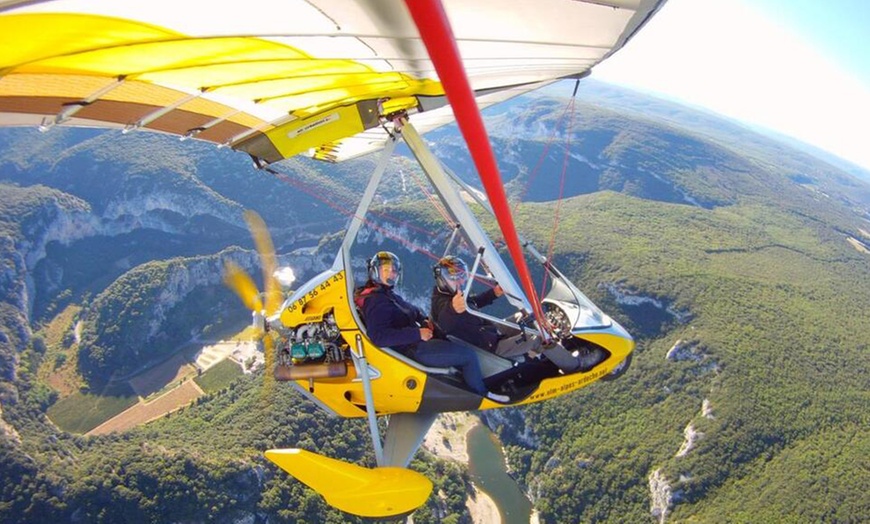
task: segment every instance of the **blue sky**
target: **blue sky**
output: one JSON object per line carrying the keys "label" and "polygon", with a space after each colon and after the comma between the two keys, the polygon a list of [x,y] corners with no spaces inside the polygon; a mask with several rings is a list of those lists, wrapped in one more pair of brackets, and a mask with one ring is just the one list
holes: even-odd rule
{"label": "blue sky", "polygon": [[703,107],[726,116],[774,130],[827,150],[870,171],[870,35],[870,0],[669,0],[658,14],[618,53],[594,69],[594,78]]}

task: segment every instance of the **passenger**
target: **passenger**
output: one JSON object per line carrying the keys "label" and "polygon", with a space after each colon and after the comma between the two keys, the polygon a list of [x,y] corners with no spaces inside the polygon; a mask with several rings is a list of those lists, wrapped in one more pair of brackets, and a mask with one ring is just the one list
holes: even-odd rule
{"label": "passenger", "polygon": [[[518,357],[527,354],[533,355],[540,351],[541,344],[539,338],[531,334],[519,334],[511,336],[504,336],[495,324],[468,312],[466,301],[463,295],[463,288],[468,277],[467,266],[463,260],[454,256],[445,256],[433,268],[436,283],[432,291],[431,304],[431,313],[433,322],[444,334],[454,336],[476,346],[506,358]],[[488,306],[504,293],[502,288],[497,284],[494,289],[489,289],[480,294],[469,295],[468,301],[476,310]]]}
{"label": "passenger", "polygon": [[397,256],[391,252],[381,251],[374,255],[368,265],[368,282],[355,292],[355,301],[365,320],[368,336],[375,345],[388,347],[427,366],[438,367],[456,367],[460,369],[466,383],[472,391],[497,402],[506,403],[510,401],[509,397],[487,391],[477,357],[472,350],[444,340],[434,339],[431,323],[420,309],[406,301],[393,290],[400,278],[402,267]]}

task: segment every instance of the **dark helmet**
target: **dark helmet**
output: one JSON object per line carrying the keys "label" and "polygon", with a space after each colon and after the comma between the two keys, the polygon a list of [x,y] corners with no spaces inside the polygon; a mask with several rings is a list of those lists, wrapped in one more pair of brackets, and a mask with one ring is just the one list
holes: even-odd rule
{"label": "dark helmet", "polygon": [[395,286],[401,278],[401,263],[398,257],[391,252],[385,251],[380,251],[374,255],[368,264],[368,275],[370,280],[391,287]]}
{"label": "dark helmet", "polygon": [[468,278],[468,269],[466,263],[458,257],[454,256],[445,256],[433,267],[437,288],[442,292],[452,294],[462,287]]}

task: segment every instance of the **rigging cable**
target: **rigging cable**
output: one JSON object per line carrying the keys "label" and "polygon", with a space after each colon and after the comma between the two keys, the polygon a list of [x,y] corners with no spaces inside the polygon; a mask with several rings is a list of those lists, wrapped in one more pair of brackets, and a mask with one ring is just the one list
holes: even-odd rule
{"label": "rigging cable", "polygon": [[[352,207],[357,203],[349,198],[335,191],[324,194],[324,188],[315,189],[311,187],[302,180],[297,180],[286,174],[278,172],[261,160],[252,156],[253,161],[256,168],[269,173],[286,184],[300,190],[329,207],[348,217],[353,218],[354,213],[348,212],[343,206]],[[378,217],[427,236],[431,236],[431,230],[423,228],[381,211],[369,210],[368,213]],[[359,218],[365,221],[364,217]]]}
{"label": "rigging cable", "polygon": [[[564,152],[560,178],[559,189],[554,216],[554,223],[546,257],[547,263],[551,263],[554,252],[556,236],[559,227],[561,206],[564,193],[565,182],[570,151],[569,147],[571,143],[574,123],[576,94],[579,86],[579,80],[577,78],[573,94],[566,108],[566,113],[570,108],[570,115],[567,126],[564,133],[565,139],[562,145]],[[541,296],[545,294],[546,287],[549,271],[544,271],[541,287]]]}
{"label": "rigging cable", "polygon": [[[334,193],[329,197],[309,187],[301,181],[296,181],[291,177],[259,162],[254,161],[257,168],[270,174],[284,183],[300,190],[349,218],[354,218],[354,213],[346,210],[352,206],[342,207],[334,202],[333,197],[344,200],[346,204],[350,204],[350,200],[339,196]],[[410,239],[396,234],[366,217],[359,217],[365,225],[402,245],[410,251],[416,251],[434,261],[439,261],[442,257],[417,244],[413,243]],[[369,213],[391,221],[415,231],[422,233],[428,238],[432,238],[432,231],[415,226],[410,223],[384,213],[375,212],[370,210]],[[475,275],[474,280],[485,287],[495,288],[496,284],[489,279]],[[422,192],[428,196],[432,196],[419,181],[415,179]],[[446,216],[446,211],[442,214],[449,224],[456,224],[453,220]]]}
{"label": "rigging cable", "polygon": [[[354,212],[348,211],[349,206],[345,207],[324,195],[319,191],[312,189],[302,182],[293,180],[293,178],[266,165],[257,159],[253,159],[257,168],[270,174],[279,180],[302,191],[348,218],[354,218]],[[386,228],[365,217],[359,217],[365,225],[404,246],[411,251],[418,251],[433,260],[438,260],[440,257],[421,246],[414,243],[408,238],[403,237],[390,231]],[[428,238],[432,237],[432,232],[383,213],[370,211],[370,213],[394,222],[409,229],[422,233]],[[348,204],[349,200],[337,195],[332,195]]]}
{"label": "rigging cable", "polygon": [[[573,105],[569,102],[562,111],[557,122],[545,144],[544,148],[539,158],[531,172],[530,172],[523,190],[518,199],[515,201],[513,209],[515,214],[520,204],[522,203],[538,174],[545,158],[547,157],[550,148],[557,136],[558,130],[561,126],[565,116]],[[575,92],[576,95],[576,87]]]}
{"label": "rigging cable", "polygon": [[[349,218],[354,218],[354,213],[347,211],[351,204],[350,200],[341,196],[334,194],[328,197],[319,192],[312,189],[302,181],[297,181],[288,175],[255,161],[257,168],[268,173],[284,183],[305,193]],[[441,260],[441,256],[436,254],[421,246],[412,242],[410,238],[397,235],[388,229],[365,217],[359,218],[369,228],[402,245],[410,251],[416,251],[434,261]],[[370,213],[422,234],[428,238],[432,238],[432,231],[418,227],[411,223],[382,212],[368,211]],[[474,280],[485,287],[492,288],[496,286],[490,279],[474,275]],[[424,186],[419,179],[415,178],[416,182],[423,194],[435,198]],[[448,215],[445,209],[441,216],[453,226],[457,225]],[[343,207],[335,203],[335,199],[343,200],[349,206]],[[433,204],[437,210],[441,203],[434,199]],[[463,241],[466,251],[470,251]]]}
{"label": "rigging cable", "polygon": [[412,173],[410,176],[414,181],[420,190],[426,197],[426,198],[450,227],[454,228],[458,225],[438,199],[426,188],[422,180]]}

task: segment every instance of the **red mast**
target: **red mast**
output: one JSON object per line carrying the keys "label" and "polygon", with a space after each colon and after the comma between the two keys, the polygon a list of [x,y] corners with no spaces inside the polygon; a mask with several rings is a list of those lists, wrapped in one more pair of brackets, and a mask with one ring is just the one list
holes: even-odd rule
{"label": "red mast", "polygon": [[539,323],[543,325],[545,321],[540,301],[526,263],[513,221],[501,178],[483,121],[462,64],[452,31],[440,0],[405,0],[441,81],[459,127],[468,146],[519,276],[520,282],[532,305],[534,314]]}

